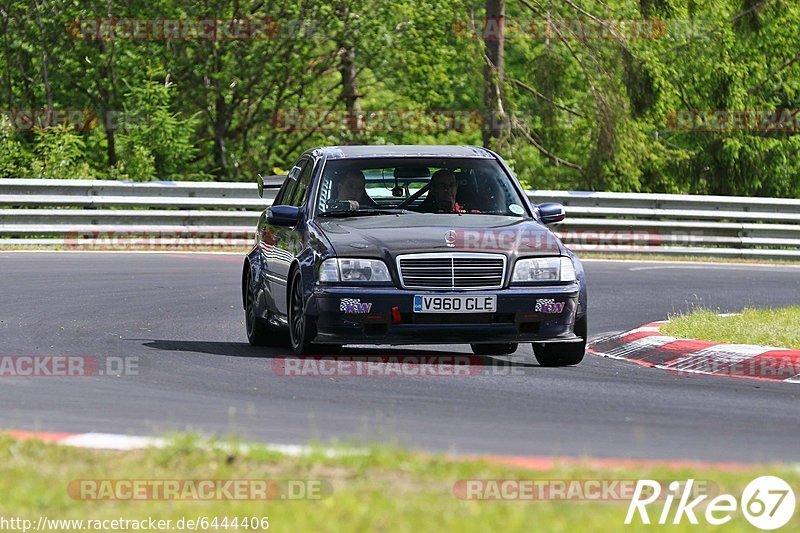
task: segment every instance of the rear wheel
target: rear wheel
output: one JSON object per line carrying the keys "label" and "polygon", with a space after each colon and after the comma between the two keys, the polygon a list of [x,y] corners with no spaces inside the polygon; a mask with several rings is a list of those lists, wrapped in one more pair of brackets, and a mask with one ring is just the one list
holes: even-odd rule
{"label": "rear wheel", "polygon": [[498,355],[506,355],[514,353],[518,347],[518,343],[492,343],[488,344],[470,344],[472,351],[475,355],[495,356]]}
{"label": "rear wheel", "polygon": [[582,360],[585,353],[587,334],[587,316],[585,315],[576,321],[574,328],[575,335],[582,338],[582,342],[568,343],[533,343],[533,350],[537,361],[541,366],[550,367],[556,367],[574,365],[579,364]]}
{"label": "rear wheel", "polygon": [[268,346],[272,344],[274,340],[274,333],[268,321],[258,316],[256,308],[255,297],[250,276],[248,274],[245,289],[245,321],[247,337],[250,344],[254,346]]}

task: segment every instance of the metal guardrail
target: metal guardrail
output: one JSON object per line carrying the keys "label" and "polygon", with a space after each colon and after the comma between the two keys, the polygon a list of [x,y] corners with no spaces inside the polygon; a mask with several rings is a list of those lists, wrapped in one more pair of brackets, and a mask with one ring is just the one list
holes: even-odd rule
{"label": "metal guardrail", "polygon": [[[74,248],[210,246],[240,248],[251,244],[255,224],[262,209],[272,202],[276,189],[266,188],[264,199],[258,198],[256,183],[174,182],[151,182],[143,183],[108,181],[0,179],[0,245],[64,246]],[[576,251],[705,255],[724,257],[800,257],[800,200],[794,199],[625,193],[550,191],[540,190],[527,193],[533,203],[553,201],[565,204],[568,217],[564,222],[553,227],[567,245]]]}
{"label": "metal guardrail", "polygon": [[792,199],[724,196],[594,192],[530,191],[529,198],[536,203],[547,201],[559,202],[565,205],[568,216],[564,223],[555,229],[569,247],[576,251],[595,250],[642,254],[647,253],[728,257],[800,258],[800,200]]}

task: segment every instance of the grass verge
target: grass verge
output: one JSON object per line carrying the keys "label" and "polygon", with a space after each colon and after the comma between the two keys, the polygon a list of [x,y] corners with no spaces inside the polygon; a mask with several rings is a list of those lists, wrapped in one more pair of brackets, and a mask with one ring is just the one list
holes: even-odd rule
{"label": "grass verge", "polygon": [[[383,446],[362,454],[331,456],[321,450],[302,457],[290,457],[253,446],[236,452],[236,447],[202,444],[189,435],[174,439],[166,448],[128,452],[96,451],[0,437],[0,517],[31,519],[35,525],[39,518],[96,520],[153,518],[169,520],[234,517],[268,517],[269,529],[281,531],[605,531],[651,531],[667,528],[671,531],[698,531],[684,519],[680,526],[623,525],[629,501],[501,501],[465,500],[454,496],[454,485],[460,480],[632,480],[648,478],[658,480],[707,480],[712,493],[729,493],[738,498],[748,482],[761,475],[779,475],[797,490],[800,486],[800,472],[787,466],[753,467],[752,471],[723,471],[708,469],[629,468],[625,469],[597,468],[572,464],[536,472],[484,462],[415,454]],[[88,501],[71,497],[68,491],[71,481],[84,479],[190,480],[226,479],[321,480],[331,485],[330,495],[322,499],[251,501]],[[753,529],[739,510],[735,512],[725,531],[748,531]],[[650,506],[650,518],[656,522],[664,505],[663,500]],[[800,531],[797,515],[783,530]],[[78,530],[63,525],[61,531]]]}
{"label": "grass verge", "polygon": [[670,321],[660,326],[660,330],[663,334],[675,337],[710,341],[723,343],[752,344],[794,349],[800,349],[800,306],[772,309],[744,309],[741,314],[730,316],[719,316],[718,312],[707,310],[699,310],[683,315],[671,316]]}

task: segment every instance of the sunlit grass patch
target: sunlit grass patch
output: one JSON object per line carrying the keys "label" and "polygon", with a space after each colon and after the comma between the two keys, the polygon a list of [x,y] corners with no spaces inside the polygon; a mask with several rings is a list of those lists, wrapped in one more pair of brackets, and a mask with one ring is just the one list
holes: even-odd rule
{"label": "sunlit grass patch", "polygon": [[680,338],[696,339],[724,343],[764,345],[783,348],[800,349],[800,306],[772,309],[744,309],[740,314],[720,316],[719,312],[705,309],[697,310],[687,314],[671,316],[670,321],[660,326],[660,330],[663,334]]}
{"label": "sunlit grass patch", "polygon": [[[395,446],[377,445],[356,448],[338,444],[332,448],[313,445],[297,456],[288,456],[259,445],[244,444],[236,440],[215,441],[194,436],[174,436],[163,447],[129,452],[97,451],[0,437],[0,516],[9,517],[75,519],[137,519],[152,517],[164,520],[230,518],[267,517],[271,531],[610,531],[652,531],[659,526],[623,525],[629,501],[528,500],[496,501],[460,498],[453,487],[465,480],[611,480],[653,479],[662,481],[696,479],[737,497],[752,478],[767,474],[781,476],[794,487],[800,487],[800,473],[788,466],[754,466],[751,470],[735,471],[700,468],[671,469],[666,467],[600,468],[587,463],[561,463],[545,471],[533,471],[484,461],[415,453]],[[89,500],[76,498],[67,491],[71,481],[82,480],[182,480],[225,479],[321,480],[332,489],[323,498],[249,500],[174,501],[152,500]],[[738,511],[726,526],[726,531],[750,531],[750,525]],[[680,526],[669,526],[670,531],[697,531],[685,519]],[[664,502],[654,504],[650,517],[657,521]],[[783,530],[800,530],[795,520]]]}

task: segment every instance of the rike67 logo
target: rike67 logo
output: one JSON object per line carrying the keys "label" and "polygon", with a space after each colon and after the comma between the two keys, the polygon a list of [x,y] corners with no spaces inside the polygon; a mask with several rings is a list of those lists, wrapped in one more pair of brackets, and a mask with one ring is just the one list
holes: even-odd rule
{"label": "rike67 logo", "polygon": [[[705,512],[701,514],[707,523],[715,526],[724,524],[730,521],[739,507],[748,522],[755,527],[762,530],[775,530],[785,525],[791,520],[795,510],[796,500],[793,490],[783,479],[773,476],[762,476],[751,481],[743,491],[740,501],[730,494],[722,494],[715,497],[705,504]],[[692,524],[698,524],[699,505],[709,496],[705,493],[691,500],[694,480],[690,479],[683,484],[677,481],[672,482],[667,486],[669,491],[664,499],[664,505],[656,523],[663,525],[669,523],[672,514],[671,524],[680,524],[684,517]],[[637,513],[642,524],[651,524],[648,506],[658,500],[663,489],[659,482],[651,480],[638,480],[625,520],[625,524],[632,524]],[[679,500],[673,512],[673,502]]]}

